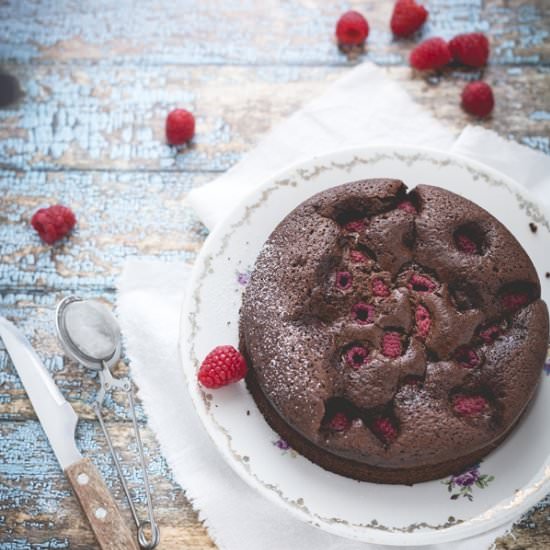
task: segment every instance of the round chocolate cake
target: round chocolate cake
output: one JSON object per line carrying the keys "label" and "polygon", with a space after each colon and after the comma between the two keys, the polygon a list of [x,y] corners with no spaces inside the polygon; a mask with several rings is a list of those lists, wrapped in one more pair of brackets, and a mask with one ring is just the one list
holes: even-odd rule
{"label": "round chocolate cake", "polygon": [[321,192],[298,206],[277,226],[262,249],[245,293],[240,315],[241,349],[249,364],[247,384],[266,421],[296,450],[325,469],[359,480],[409,484],[455,473],[479,460],[503,440],[524,412],[536,388],[547,351],[549,329],[547,307],[540,297],[540,284],[532,261],[510,232],[484,209],[457,195],[437,187],[419,186],[410,193],[400,180],[378,179],[350,183]]}

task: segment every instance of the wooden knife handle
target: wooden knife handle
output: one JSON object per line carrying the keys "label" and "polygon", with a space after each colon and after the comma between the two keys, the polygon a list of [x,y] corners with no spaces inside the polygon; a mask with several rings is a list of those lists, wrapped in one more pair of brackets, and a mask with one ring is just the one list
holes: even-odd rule
{"label": "wooden knife handle", "polygon": [[140,550],[135,537],[130,530],[127,523],[123,518],[110,492],[98,471],[89,459],[85,458],[66,468],[65,473],[80,504],[90,524],[101,550]]}

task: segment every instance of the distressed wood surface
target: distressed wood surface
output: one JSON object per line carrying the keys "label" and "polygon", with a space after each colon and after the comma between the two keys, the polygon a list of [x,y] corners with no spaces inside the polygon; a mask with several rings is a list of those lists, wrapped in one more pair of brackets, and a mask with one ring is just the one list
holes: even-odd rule
{"label": "distressed wood surface", "polygon": [[[0,289],[71,289],[112,288],[123,261],[126,257],[134,255],[183,259],[191,262],[206,236],[206,231],[190,210],[185,207],[185,195],[193,185],[207,181],[213,175],[201,173],[118,172],[44,171],[0,171],[0,194],[1,198],[0,223]],[[29,221],[34,211],[53,202],[70,204],[78,216],[78,225],[70,240],[62,241],[52,247],[45,245],[29,227]]]}
{"label": "distressed wood surface", "polygon": [[[393,2],[389,0],[330,2],[319,0],[196,0],[144,2],[97,0],[92,3],[69,0],[0,0],[0,70],[16,76],[23,94],[17,102],[0,109],[0,312],[22,327],[82,420],[78,429],[79,446],[107,479],[129,522],[129,513],[90,405],[96,390],[96,381],[63,356],[54,336],[53,311],[58,300],[70,294],[100,298],[113,305],[116,279],[125,258],[134,255],[192,262],[208,233],[186,205],[186,193],[234,165],[263,134],[364,58],[378,63],[420,103],[457,133],[471,119],[458,108],[458,95],[465,82],[480,76],[478,71],[454,70],[427,78],[412,74],[406,60],[416,39],[437,35],[449,38],[460,32],[477,30],[489,33],[492,45],[491,63],[482,76],[494,86],[497,104],[494,115],[482,125],[550,155],[550,2],[546,0],[426,0],[431,19],[415,40],[394,41],[387,26]],[[52,452],[4,348],[0,342],[0,550],[71,548],[80,550],[96,548],[94,540]],[[176,485],[138,404],[154,491],[153,499],[162,533],[161,550],[215,548],[180,487]],[[106,418],[142,512],[145,504],[130,423],[122,397],[116,396],[106,401]],[[80,223],[71,238],[52,247],[43,245],[28,225],[34,210],[54,202],[65,202],[75,209]],[[497,550],[550,549],[550,502],[548,498],[519,520],[511,534],[497,542]],[[336,48],[332,36],[337,15],[351,6],[365,13],[372,28],[366,52],[351,60]],[[163,127],[166,113],[177,105],[191,109],[197,117],[197,135],[191,146],[177,150],[164,144]],[[115,372],[120,375],[128,372],[123,360]]]}
{"label": "distressed wood surface", "polygon": [[112,495],[111,491],[108,487],[91,460],[87,458],[83,458],[68,467],[65,471],[66,476],[71,486],[74,495],[78,500],[99,545],[102,550],[140,550],[134,533],[131,529],[126,514],[122,514]]}
{"label": "distressed wood surface", "polygon": [[[70,290],[33,293],[13,292],[0,297],[0,306],[3,315],[11,319],[25,334],[52,375],[56,383],[65,396],[72,404],[80,419],[94,421],[95,417],[92,406],[97,391],[98,383],[97,377],[79,365],[65,357],[55,335],[54,317],[56,304],[65,297],[74,293]],[[0,339],[0,421],[13,421],[34,420],[36,416],[23,388],[22,384]],[[104,417],[109,422],[131,423],[131,417],[128,413],[125,395],[108,394],[105,401]],[[113,289],[98,288],[90,290],[78,289],[78,296],[85,298],[99,298],[110,307],[114,307],[115,293]],[[114,376],[119,377],[128,375],[128,369],[123,359],[112,371]],[[144,424],[146,419],[139,402],[137,402],[137,413],[139,421]]]}
{"label": "distressed wood surface", "polygon": [[[387,0],[355,0],[348,2],[325,2],[318,0],[238,0],[178,1],[158,0],[152,5],[146,2],[97,0],[93,3],[50,0],[27,2],[12,0],[0,5],[0,57],[21,61],[62,61],[114,59],[123,64],[133,61],[162,64],[169,63],[198,65],[215,64],[276,64],[291,65],[318,64],[345,64],[345,57],[333,46],[332,37],[336,18],[348,7],[356,8],[367,15],[371,28],[368,52],[371,59],[382,64],[403,64],[406,60],[406,50],[392,37],[388,25],[393,3]],[[422,32],[424,36],[438,35],[449,38],[466,28],[491,33],[495,47],[494,63],[511,64],[541,64],[550,61],[550,50],[548,42],[547,0],[491,0],[429,0],[430,18]]]}
{"label": "distressed wood surface", "polygon": [[[348,67],[248,67],[218,66],[205,68],[168,65],[146,67],[98,63],[75,68],[71,65],[7,66],[8,70],[17,75],[26,93],[17,106],[0,111],[0,167],[15,170],[91,170],[203,171],[219,172],[230,167],[273,125],[293,112],[309,98],[319,95],[330,82],[349,71]],[[520,67],[490,66],[483,77],[495,87],[496,107],[493,118],[483,124],[512,138],[550,152],[550,91],[548,87],[549,66]],[[474,120],[459,108],[460,91],[467,81],[480,76],[478,71],[455,70],[444,77],[423,78],[414,75],[409,67],[386,67],[387,74],[400,83],[429,110],[456,131]],[[176,105],[184,105],[197,114],[198,133],[191,147],[177,150],[164,142],[164,115]]]}
{"label": "distressed wood surface", "polygon": [[[3,423],[0,444],[1,467],[0,472],[0,549],[46,548],[89,550],[96,547],[92,533],[71,492],[70,486],[59,466],[38,421],[30,419]],[[158,548],[191,549],[202,549],[214,547],[209,541],[205,530],[184,498],[183,491],[171,482],[170,473],[165,462],[160,454],[150,431],[144,430],[143,437],[149,474],[153,488],[153,498],[162,532],[162,545]],[[132,520],[102,437],[98,423],[84,420],[78,424],[77,436],[82,453],[91,458],[109,487],[129,524]],[[136,499],[141,515],[145,514],[145,495],[141,489],[142,479],[137,457],[132,425],[122,422],[108,422],[108,428],[112,432],[115,446],[119,449],[130,488]]]}

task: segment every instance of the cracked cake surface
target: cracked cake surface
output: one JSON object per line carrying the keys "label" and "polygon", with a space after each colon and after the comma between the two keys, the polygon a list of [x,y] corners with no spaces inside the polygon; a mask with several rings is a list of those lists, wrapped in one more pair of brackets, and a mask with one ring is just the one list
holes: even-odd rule
{"label": "cracked cake surface", "polygon": [[548,311],[540,296],[540,282],[530,258],[509,231],[488,212],[468,200],[438,187],[420,185],[410,192],[400,180],[378,179],[349,183],[321,192],[302,203],[276,227],[260,252],[244,295],[240,316],[240,346],[249,364],[248,387],[269,424],[300,453],[328,470],[357,479],[391,483],[413,483],[454,473],[478,460],[502,441],[525,410],[536,388],[548,347]]}

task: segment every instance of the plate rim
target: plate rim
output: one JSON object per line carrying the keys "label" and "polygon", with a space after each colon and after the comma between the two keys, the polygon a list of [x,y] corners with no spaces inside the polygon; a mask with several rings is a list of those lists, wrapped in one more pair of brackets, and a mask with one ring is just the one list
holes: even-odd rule
{"label": "plate rim", "polygon": [[532,476],[531,481],[541,479],[523,488],[514,496],[507,497],[473,518],[448,526],[434,526],[430,531],[384,531],[365,525],[359,532],[359,526],[346,527],[340,524],[319,523],[315,518],[298,506],[294,506],[274,491],[269,489],[240,462],[236,460],[226,443],[226,437],[207,414],[207,408],[195,378],[188,377],[185,365],[190,359],[186,344],[185,328],[188,324],[197,283],[204,270],[204,264],[225,234],[239,213],[245,209],[251,199],[302,167],[318,162],[327,164],[344,155],[352,157],[369,156],[376,154],[431,156],[446,162],[451,161],[479,175],[484,173],[494,180],[500,180],[516,198],[523,200],[530,210],[526,215],[541,224],[550,232],[547,209],[527,189],[505,174],[476,160],[463,155],[426,147],[372,145],[363,147],[343,148],[310,157],[288,165],[260,183],[242,197],[208,235],[195,261],[186,287],[185,298],[181,309],[178,345],[181,367],[193,405],[207,434],[232,470],[246,483],[263,496],[301,521],[327,532],[353,540],[390,546],[399,545],[410,546],[455,541],[478,535],[501,526],[515,519],[544,497],[550,484],[550,465],[548,456],[544,465]]}

